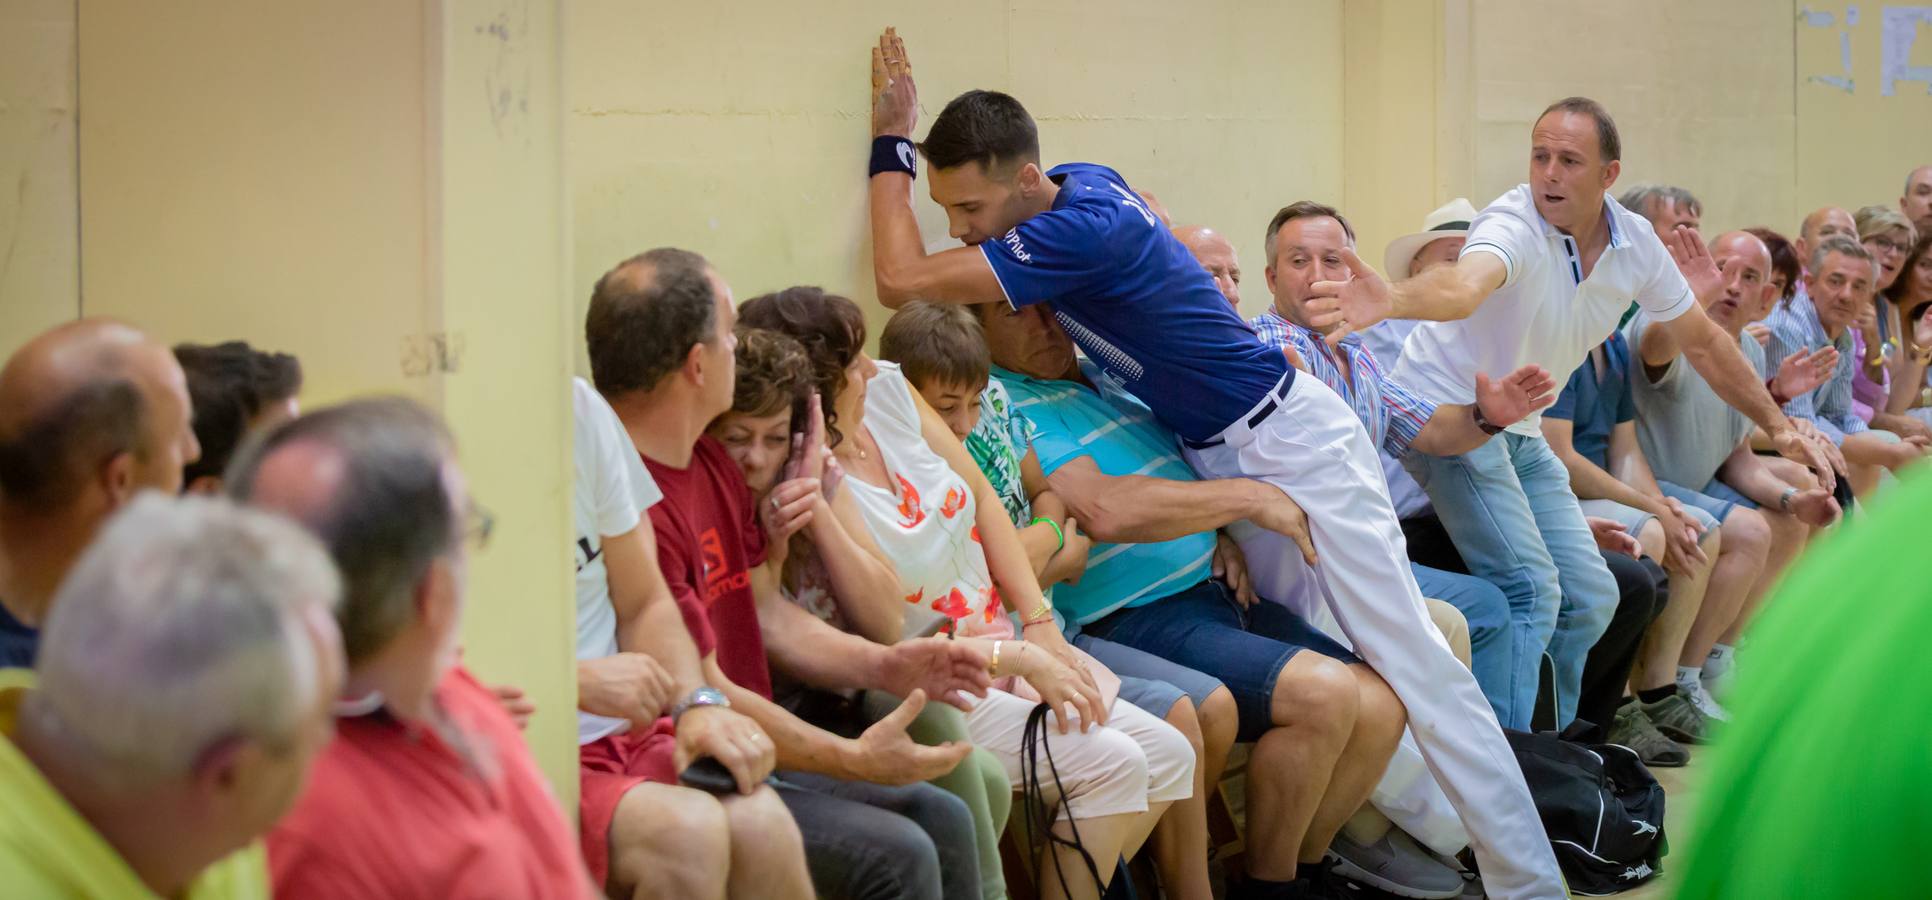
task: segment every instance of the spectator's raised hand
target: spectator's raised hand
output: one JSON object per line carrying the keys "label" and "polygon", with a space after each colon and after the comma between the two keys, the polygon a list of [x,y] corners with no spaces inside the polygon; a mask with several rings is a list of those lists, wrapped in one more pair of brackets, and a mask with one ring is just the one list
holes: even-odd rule
{"label": "spectator's raised hand", "polygon": [[964,742],[949,742],[935,746],[920,745],[910,738],[906,730],[927,703],[924,691],[915,690],[892,712],[865,730],[854,744],[854,756],[849,767],[867,781],[887,785],[908,784],[930,780],[951,772],[970,751],[972,744]]}
{"label": "spectator's raised hand", "polygon": [[876,686],[900,696],[910,696],[916,691],[965,710],[966,704],[956,695],[961,692],[983,698],[991,685],[987,658],[970,643],[934,637],[905,640],[884,649]]}
{"label": "spectator's raised hand", "polygon": [[1928,306],[1914,325],[1913,340],[1915,349],[1921,352],[1932,347],[1932,306]]}
{"label": "spectator's raised hand", "polygon": [[1380,321],[1389,317],[1393,309],[1389,286],[1377,272],[1357,256],[1352,248],[1342,248],[1341,255],[1351,274],[1347,281],[1317,281],[1310,288],[1313,299],[1307,305],[1311,326],[1318,330],[1336,326],[1326,339],[1330,346],[1337,346],[1348,334],[1365,330]]}
{"label": "spectator's raised hand", "polygon": [[1806,395],[1828,381],[1836,370],[1839,356],[1835,348],[1827,346],[1811,352],[1799,350],[1786,357],[1780,364],[1772,383],[1772,390],[1781,396],[1795,398]]}
{"label": "spectator's raised hand", "polygon": [[917,93],[904,43],[896,33],[896,28],[888,27],[871,53],[871,76],[873,103],[872,128],[875,137],[889,135],[910,138],[916,125],[918,109]]}
{"label": "spectator's raised hand", "polygon": [[632,652],[620,652],[606,657],[577,660],[578,709],[592,714],[629,721],[634,729],[649,727],[656,719],[665,714],[675,698],[676,685],[669,673],[654,659],[644,654]]}
{"label": "spectator's raised hand", "polygon": [[748,717],[727,708],[716,706],[701,706],[688,709],[678,720],[675,735],[674,766],[680,772],[697,758],[706,757],[715,759],[730,771],[740,793],[749,794],[771,773],[776,763],[775,746],[763,729]]}
{"label": "spectator's raised hand", "polygon": [[1535,411],[1551,405],[1556,401],[1556,381],[1550,373],[1541,366],[1527,365],[1498,380],[1491,380],[1486,373],[1477,372],[1475,402],[1487,421],[1496,426],[1505,427],[1516,423]]}
{"label": "spectator's raised hand", "polygon": [[1701,301],[1707,301],[1723,290],[1723,275],[1716,265],[1699,233],[1693,228],[1679,228],[1673,232],[1670,239],[1665,242],[1676,264],[1695,296]]}
{"label": "spectator's raised hand", "polygon": [[1586,517],[1586,522],[1591,530],[1593,539],[1602,551],[1620,554],[1634,559],[1640,556],[1642,551],[1640,542],[1626,531],[1621,524],[1613,520],[1599,517]]}
{"label": "spectator's raised hand", "polygon": [[759,514],[767,536],[768,544],[775,548],[785,546],[792,536],[809,525],[813,520],[819,503],[823,502],[822,482],[816,477],[800,477],[781,482],[771,490],[760,504]]}

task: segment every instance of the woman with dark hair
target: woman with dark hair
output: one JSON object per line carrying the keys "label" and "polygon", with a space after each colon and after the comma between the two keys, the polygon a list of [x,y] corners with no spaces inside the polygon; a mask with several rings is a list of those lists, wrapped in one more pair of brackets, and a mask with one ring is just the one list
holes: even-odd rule
{"label": "woman with dark hair", "polygon": [[1927,396],[1927,370],[1932,364],[1932,231],[1918,237],[1892,285],[1883,293],[1902,323],[1909,323],[1909,327],[1901,328],[1902,348],[1895,364],[1887,407],[1888,412],[1907,416],[1924,424],[1932,425],[1932,399]]}
{"label": "woman with dark hair", "polygon": [[[738,327],[733,408],[708,428],[743,471],[770,535],[791,534],[780,585],[786,597],[833,626],[885,644],[899,640],[905,604],[898,602],[898,576],[870,535],[826,443],[810,357],[796,339],[776,331]],[[1012,790],[1000,759],[976,747],[959,767],[930,783],[964,800],[973,815],[979,863],[980,895],[988,900],[1007,896],[998,846],[1010,814]],[[795,689],[780,701],[809,722],[838,733],[856,733],[897,707],[899,698],[869,694],[849,698]],[[907,729],[914,740],[930,745],[971,741],[959,711],[943,703],[929,703]],[[818,494],[793,520],[786,519],[796,480],[811,459],[822,465],[821,489],[804,491]]]}
{"label": "woman with dark hair", "polygon": [[[1097,897],[1114,876],[1116,860],[1134,855],[1169,804],[1192,794],[1194,753],[1184,736],[1161,719],[1117,699],[1118,680],[1104,666],[1066,645],[1002,502],[953,433],[891,363],[875,364],[862,350],[866,332],[861,312],[851,300],[810,287],[798,287],[748,300],[740,309],[741,324],[788,333],[805,348],[825,404],[829,443],[872,537],[894,562],[900,584],[892,596],[902,611],[905,638],[942,631],[984,644],[998,682],[965,717],[973,743],[998,755],[1010,780],[1039,795],[1055,839],[1039,868],[1042,897]],[[1032,709],[1043,700],[1059,724],[1041,723],[1038,748],[1026,746]],[[1051,755],[1054,772],[1028,763]],[[1006,615],[1010,610],[1023,616],[1022,635]]]}
{"label": "woman with dark hair", "polygon": [[1772,329],[1764,321],[1776,306],[1790,302],[1802,274],[1802,264],[1792,243],[1779,233],[1763,227],[1755,227],[1744,230],[1763,241],[1770,254],[1772,269],[1769,282],[1774,289],[1755,310],[1743,310],[1747,323],[1745,330],[1763,347],[1769,347]]}

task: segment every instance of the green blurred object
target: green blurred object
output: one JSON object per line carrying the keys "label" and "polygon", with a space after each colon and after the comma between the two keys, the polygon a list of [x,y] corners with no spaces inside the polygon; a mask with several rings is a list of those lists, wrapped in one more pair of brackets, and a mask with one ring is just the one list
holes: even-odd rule
{"label": "green blurred object", "polygon": [[1932,654],[1932,552],[1908,552],[1932,503],[1932,474],[1920,469],[1870,506],[1871,510],[1809,550],[1755,623],[1731,710],[1690,836],[1678,898],[1841,899],[1932,897],[1932,892]]}

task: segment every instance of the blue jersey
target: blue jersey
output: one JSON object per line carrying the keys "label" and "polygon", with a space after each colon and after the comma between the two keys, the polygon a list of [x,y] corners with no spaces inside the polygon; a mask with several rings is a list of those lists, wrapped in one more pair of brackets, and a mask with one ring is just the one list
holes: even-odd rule
{"label": "blue jersey", "polygon": [[1099,165],[1076,163],[1057,166],[1048,173],[1060,186],[1052,210],[1028,219],[1002,237],[979,245],[1013,307],[1050,302],[1062,327],[1105,376],[1147,405],[1163,423],[1184,438],[1207,441],[1260,403],[1284,377],[1293,377],[1282,353],[1259,339],[1220,293],[1211,276],[1112,169]]}

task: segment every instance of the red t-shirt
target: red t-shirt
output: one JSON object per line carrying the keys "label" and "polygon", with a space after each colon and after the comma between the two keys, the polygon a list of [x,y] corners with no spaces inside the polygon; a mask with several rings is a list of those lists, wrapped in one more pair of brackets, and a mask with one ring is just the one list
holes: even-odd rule
{"label": "red t-shirt", "polygon": [[511,897],[584,899],[598,896],[581,859],[572,831],[518,730],[491,693],[458,666],[438,686],[435,698],[467,746],[467,754],[457,752],[434,728],[404,723],[383,712],[337,719],[337,736],[316,760],[303,796],[266,838],[274,892],[279,899],[370,897],[452,900]]}
{"label": "red t-shirt", "polygon": [[715,650],[720,668],[737,686],[771,697],[771,679],[750,582],[750,569],[765,562],[766,538],[755,514],[755,502],[737,464],[727,454],[722,444],[708,435],[699,439],[689,468],[675,469],[644,457],[644,462],[664,497],[649,509],[661,568],[701,655]]}

